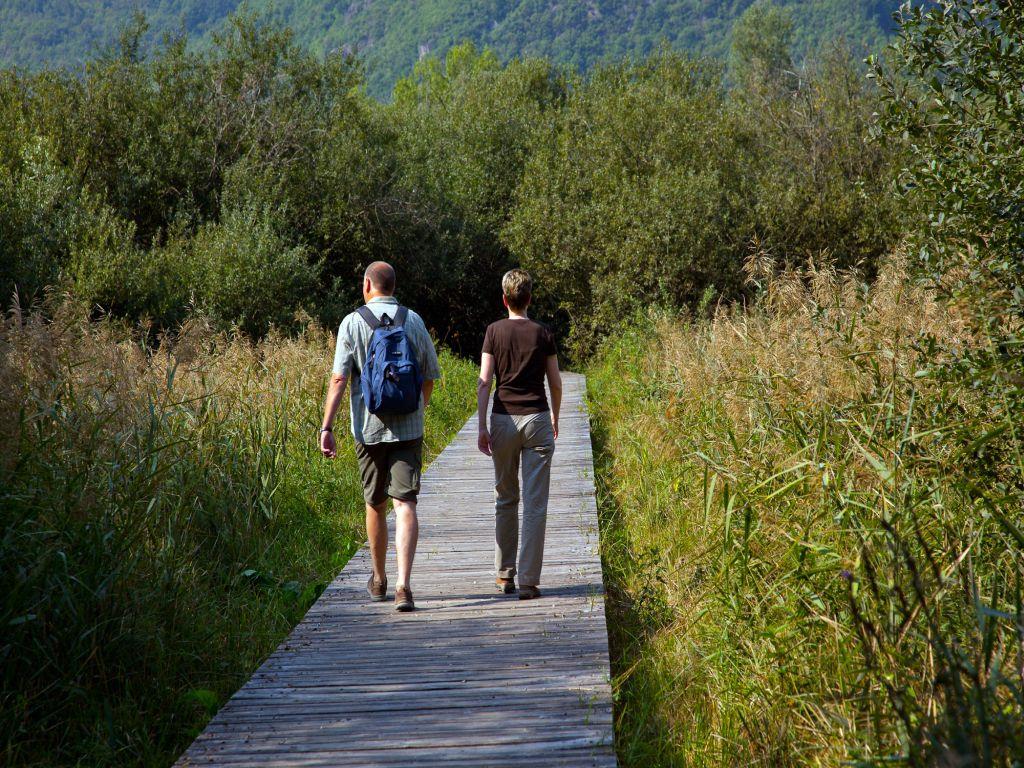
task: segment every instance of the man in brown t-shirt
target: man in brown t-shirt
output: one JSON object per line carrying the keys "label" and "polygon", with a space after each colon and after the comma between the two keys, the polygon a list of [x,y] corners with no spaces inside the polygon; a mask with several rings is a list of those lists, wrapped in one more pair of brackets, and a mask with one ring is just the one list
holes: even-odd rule
{"label": "man in brown t-shirt", "polygon": [[[495,474],[496,547],[495,551],[496,587],[505,594],[514,593],[518,551],[519,599],[530,599],[541,596],[538,587],[542,564],[552,456],[557,435],[562,388],[554,336],[547,327],[528,318],[526,313],[532,297],[532,280],[525,271],[516,269],[505,274],[502,280],[503,300],[509,316],[489,325],[484,338],[478,387],[479,449],[494,460]],[[522,466],[523,525],[521,549],[519,543],[520,462]],[[489,428],[487,421],[487,403],[493,377],[497,381]],[[545,377],[551,394],[550,410],[545,392]]]}

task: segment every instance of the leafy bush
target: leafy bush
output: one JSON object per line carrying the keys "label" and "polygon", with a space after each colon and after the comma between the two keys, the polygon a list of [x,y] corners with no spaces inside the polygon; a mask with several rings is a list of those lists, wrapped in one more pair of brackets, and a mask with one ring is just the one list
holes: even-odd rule
{"label": "leafy bush", "polygon": [[[41,286],[64,280],[82,299],[129,318],[146,317],[167,328],[182,320],[193,303],[204,306],[227,325],[236,323],[259,334],[303,306],[318,309],[327,290],[314,284],[316,257],[298,258],[315,245],[334,263],[337,250],[324,247],[321,221],[338,222],[349,185],[334,189],[330,217],[320,216],[325,183],[316,176],[324,134],[360,144],[364,139],[358,128],[366,120],[355,88],[359,78],[356,62],[340,55],[320,60],[296,47],[287,32],[266,27],[251,17],[240,15],[211,51],[187,52],[184,40],[170,41],[150,59],[140,54],[145,24],[140,20],[123,32],[119,46],[90,62],[81,79],[64,73],[4,74],[0,89],[4,121],[13,126],[0,157],[0,183],[11,190],[12,200],[0,215],[21,250],[3,256],[3,286],[9,296],[16,276],[27,298]],[[275,303],[245,305],[240,296],[256,287],[255,299],[275,297]],[[263,242],[256,242],[238,216],[248,219]],[[241,283],[244,262],[257,268]],[[326,148],[343,157],[337,140]],[[245,235],[229,248],[230,233]],[[224,237],[213,236],[217,226],[223,226]],[[354,259],[365,261],[365,248]]]}
{"label": "leafy bush", "polygon": [[41,296],[45,288],[56,283],[69,262],[72,250],[79,244],[101,212],[92,197],[73,184],[69,172],[56,160],[51,141],[41,137],[28,138],[22,125],[7,121],[0,141],[5,145],[0,153],[0,295],[4,306],[8,305],[16,291],[27,302]]}
{"label": "leafy bush", "polygon": [[447,318],[451,341],[466,354],[478,354],[485,326],[501,313],[500,276],[517,263],[499,233],[514,211],[514,198],[537,135],[555,121],[566,91],[561,75],[543,60],[514,61],[503,68],[491,52],[480,53],[470,45],[452,48],[443,62],[429,57],[396,86],[394,104],[383,109],[381,117],[394,126],[394,154],[398,179],[393,191],[403,209],[387,219],[394,229],[389,249],[409,291],[423,303],[426,318]]}
{"label": "leafy bush", "polygon": [[720,71],[664,51],[642,63],[607,66],[574,88],[553,132],[542,140],[531,157],[505,237],[522,264],[539,275],[551,311],[557,306],[571,322],[575,351],[585,353],[642,305],[695,308],[708,293],[728,301],[743,297],[742,264],[752,249],[781,254],[795,262],[817,261],[870,266],[898,237],[897,209],[881,192],[887,180],[891,161],[886,151],[867,145],[867,126],[876,97],[843,54],[834,54],[794,90],[764,89],[749,81],[747,90],[725,92]]}
{"label": "leafy bush", "polygon": [[530,160],[506,236],[523,266],[536,274],[552,309],[556,307],[573,319],[573,331],[582,350],[591,348],[595,337],[611,330],[641,302],[679,305],[698,299],[708,283],[735,284],[728,260],[730,245],[740,238],[730,218],[729,185],[738,176],[733,149],[734,128],[729,122],[719,79],[714,72],[674,54],[664,53],[641,64],[624,64],[600,69],[589,82],[575,86],[554,131],[545,137]]}
{"label": "leafy bush", "polygon": [[884,67],[876,65],[874,73],[884,88],[885,101],[877,131],[904,141],[908,158],[901,175],[903,197],[915,204],[925,217],[915,234],[924,273],[949,296],[967,301],[993,333],[1007,332],[999,327],[1007,315],[1020,318],[1024,311],[1024,190],[1024,146],[1019,139],[1024,128],[1024,95],[1019,87],[1024,78],[1024,10],[1016,3],[943,1],[933,8],[906,5],[900,14],[901,30]]}
{"label": "leafy bush", "polygon": [[[179,38],[144,56],[146,24],[140,19],[124,31],[119,44],[89,63],[81,78],[64,72],[6,73],[0,83],[2,115],[13,128],[3,139],[0,181],[14,198],[0,212],[0,224],[13,233],[0,277],[9,296],[16,280],[26,296],[59,282],[104,311],[172,328],[196,305],[223,324],[259,334],[304,309],[332,327],[358,299],[358,277],[368,261],[392,260],[400,273],[400,295],[413,297],[429,325],[463,353],[477,354],[483,327],[501,313],[497,277],[520,262],[539,277],[537,310],[573,339],[573,351],[584,355],[641,302],[691,308],[711,295],[728,301],[744,296],[739,267],[753,247],[800,262],[830,250],[841,263],[871,263],[894,241],[898,218],[881,189],[892,165],[889,153],[864,141],[875,98],[846,55],[834,55],[785,88],[762,89],[754,77],[730,92],[719,68],[664,51],[642,62],[609,64],[583,79],[538,58],[502,63],[491,52],[455,46],[443,60],[427,57],[395,90],[393,104],[381,105],[364,96],[359,62],[338,53],[319,58],[298,48],[288,32],[243,14],[206,49],[193,51]],[[748,38],[771,37],[767,22],[751,11]],[[761,55],[738,44],[737,61]],[[788,56],[785,35],[771,49]],[[27,157],[47,170],[25,171]]]}
{"label": "leafy bush", "polygon": [[235,323],[250,336],[263,336],[271,326],[286,327],[293,322],[294,309],[316,292],[320,267],[312,263],[305,248],[298,246],[289,248],[276,231],[272,211],[251,209],[227,211],[220,224],[203,226],[190,244],[197,266],[197,279],[191,283],[199,294],[200,305],[212,316]]}

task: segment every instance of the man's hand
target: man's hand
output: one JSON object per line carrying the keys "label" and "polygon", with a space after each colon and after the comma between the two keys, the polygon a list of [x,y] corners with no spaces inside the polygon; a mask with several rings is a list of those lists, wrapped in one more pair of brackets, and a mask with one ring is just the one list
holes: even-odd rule
{"label": "man's hand", "polygon": [[486,429],[481,429],[478,435],[478,447],[481,452],[488,456],[492,455],[490,435]]}
{"label": "man's hand", "polygon": [[333,433],[329,431],[322,431],[320,434],[320,448],[321,452],[326,458],[333,459],[337,456],[335,439]]}
{"label": "man's hand", "polygon": [[[332,374],[329,384],[321,426],[334,424],[334,420],[347,385],[347,376],[340,374]],[[322,454],[327,458],[335,458],[337,454],[335,438],[332,431],[320,431],[319,438],[319,446]]]}
{"label": "man's hand", "polygon": [[557,418],[552,421],[552,423],[554,438],[557,440],[559,433],[559,424]]}

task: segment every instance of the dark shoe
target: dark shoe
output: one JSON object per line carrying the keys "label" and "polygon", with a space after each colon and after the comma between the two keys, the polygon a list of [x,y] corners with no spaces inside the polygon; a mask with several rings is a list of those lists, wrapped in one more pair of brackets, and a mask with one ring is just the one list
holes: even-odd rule
{"label": "dark shoe", "polygon": [[536,586],[524,585],[520,585],[519,590],[519,600],[526,600],[539,598],[541,594],[539,590]]}
{"label": "dark shoe", "polygon": [[386,576],[382,581],[377,581],[372,574],[367,583],[367,591],[370,597],[371,601],[380,602],[386,600],[387,586],[387,581]]}
{"label": "dark shoe", "polygon": [[513,578],[507,578],[497,577],[495,581],[497,590],[505,594],[513,594],[516,590],[514,580]]}
{"label": "dark shoe", "polygon": [[395,607],[398,612],[409,612],[415,609],[415,605],[413,599],[411,590],[407,587],[399,587],[396,589],[395,602]]}

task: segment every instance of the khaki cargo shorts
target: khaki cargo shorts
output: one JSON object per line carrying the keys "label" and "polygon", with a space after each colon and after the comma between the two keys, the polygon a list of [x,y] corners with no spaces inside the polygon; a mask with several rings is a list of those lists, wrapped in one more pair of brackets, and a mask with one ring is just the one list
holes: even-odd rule
{"label": "khaki cargo shorts", "polygon": [[376,507],[389,498],[415,503],[420,489],[423,437],[412,440],[366,444],[356,442],[355,449],[362,481],[365,502]]}

